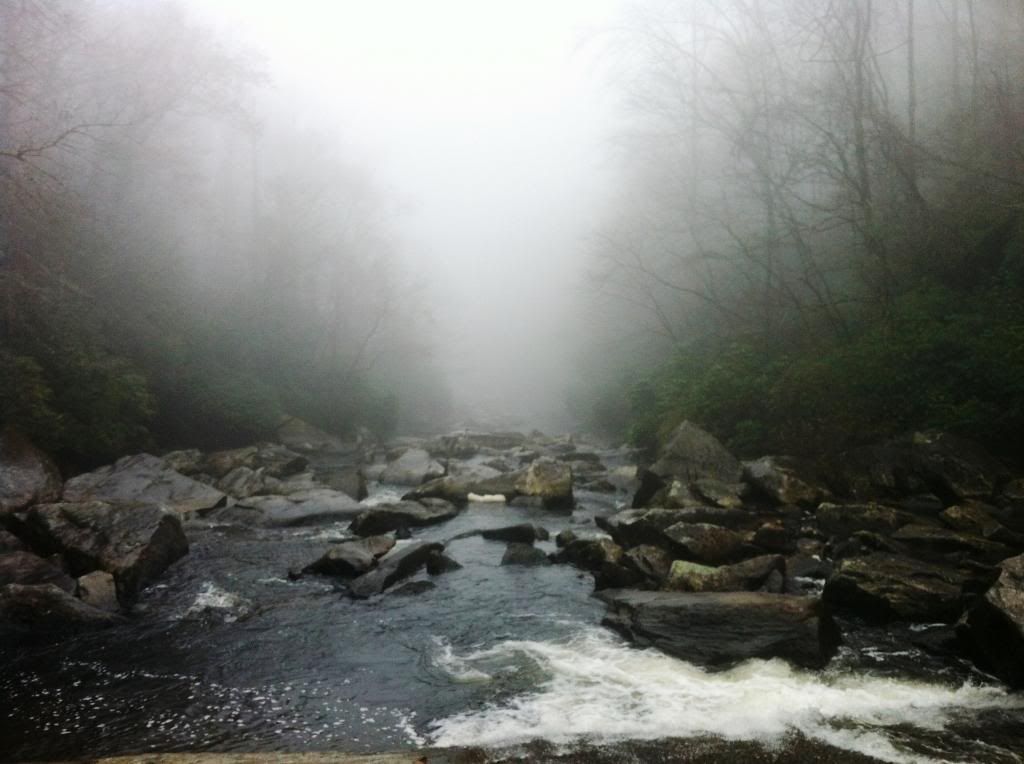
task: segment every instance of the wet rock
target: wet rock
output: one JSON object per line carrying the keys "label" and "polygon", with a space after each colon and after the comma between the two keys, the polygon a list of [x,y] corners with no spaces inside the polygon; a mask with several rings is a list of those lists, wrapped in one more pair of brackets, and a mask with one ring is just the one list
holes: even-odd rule
{"label": "wet rock", "polygon": [[753,592],[702,593],[658,592],[631,590],[607,590],[596,595],[610,607],[604,623],[642,646],[653,646],[676,657],[701,665],[722,666],[753,658],[781,658],[801,667],[822,668],[834,654],[841,639],[833,621],[816,598]]}
{"label": "wet rock", "polygon": [[797,554],[786,558],[786,570],[788,575],[793,578],[799,578],[821,580],[827,580],[832,574],[834,569],[832,563],[817,556]]}
{"label": "wet rock", "polygon": [[366,573],[376,565],[377,559],[390,551],[396,545],[392,536],[378,535],[357,540],[345,542],[331,546],[320,558],[306,567],[305,572],[346,577],[357,577]]}
{"label": "wet rock", "polygon": [[673,561],[670,554],[657,546],[642,544],[627,550],[623,556],[622,563],[634,570],[653,585],[657,586],[667,578]]}
{"label": "wet rock", "polygon": [[692,492],[705,503],[724,508],[740,508],[744,505],[743,497],[746,493],[746,486],[741,483],[726,483],[715,479],[705,478],[694,481],[690,487]]}
{"label": "wet rock", "polygon": [[360,502],[368,496],[367,480],[363,471],[356,467],[344,467],[321,472],[317,472],[316,477],[321,483],[332,490],[340,491]]}
{"label": "wet rock", "polygon": [[90,502],[158,504],[175,513],[184,514],[212,509],[223,505],[227,498],[221,491],[171,470],[157,457],[147,454],[140,454],[122,458],[113,464],[73,478],[65,483],[63,490],[63,501],[77,503]]}
{"label": "wet rock", "polygon": [[667,444],[662,450],[657,461],[650,468],[650,472],[663,479],[676,479],[688,484],[703,479],[710,479],[726,483],[739,483],[742,476],[741,464],[722,445],[716,438],[688,421],[684,421],[673,433]]}
{"label": "wet rock", "polygon": [[1012,555],[1012,550],[1003,544],[945,528],[913,524],[902,527],[892,535],[893,540],[903,543],[917,554],[948,555],[967,558],[993,564]]}
{"label": "wet rock", "polygon": [[576,533],[570,529],[564,529],[557,534],[555,538],[555,543],[558,548],[563,548],[578,538]]}
{"label": "wet rock", "polygon": [[487,468],[488,472],[477,469],[467,473],[448,476],[429,481],[404,495],[404,500],[421,501],[428,498],[442,499],[458,505],[466,505],[470,494],[484,495],[503,494],[507,499],[517,496],[519,492],[516,486],[517,473],[501,474]]}
{"label": "wet rock", "polygon": [[751,543],[769,552],[780,554],[785,554],[794,551],[795,545],[789,532],[781,523],[775,522],[762,524],[755,532]]}
{"label": "wet rock", "polygon": [[876,622],[899,620],[915,622],[950,623],[958,618],[962,609],[962,589],[966,577],[955,569],[885,553],[875,553],[862,557],[847,558],[839,562],[832,577],[827,582],[823,596],[826,601],[837,608],[846,610]]}
{"label": "wet rock", "polygon": [[710,523],[722,527],[739,528],[750,523],[752,518],[749,514],[741,510],[712,507],[698,507],[682,509],[635,509],[625,510],[609,516],[596,518],[597,525],[610,534],[616,542],[626,548],[642,544],[661,546],[672,543],[665,536],[666,529],[678,523]]}
{"label": "wet rock", "polygon": [[369,572],[351,581],[349,585],[349,593],[354,598],[363,599],[383,592],[399,581],[412,575],[425,566],[432,555],[443,550],[443,545],[429,542],[412,542],[394,549],[378,561],[377,567]]}
{"label": "wet rock", "polygon": [[224,493],[237,499],[244,499],[259,493],[264,490],[264,478],[262,470],[254,470],[246,466],[237,466],[216,482],[216,488]]}
{"label": "wet rock", "polygon": [[1024,554],[1001,562],[999,578],[968,612],[957,630],[969,645],[976,662],[1015,688],[1024,688]]}
{"label": "wet rock", "polygon": [[455,560],[442,552],[434,552],[428,558],[426,565],[426,570],[429,575],[434,576],[462,569],[463,566]]}
{"label": "wet rock", "polygon": [[544,502],[540,497],[534,496],[517,496],[508,503],[510,507],[533,509],[544,509]]}
{"label": "wet rock", "polygon": [[663,588],[670,591],[697,592],[754,591],[762,588],[771,574],[776,571],[785,575],[785,559],[778,555],[768,555],[750,559],[737,564],[712,567],[679,560],[673,562]]}
{"label": "wet rock", "polygon": [[24,551],[14,551],[4,554],[0,554],[0,586],[11,584],[35,585],[40,584],[52,584],[65,591],[71,593],[75,591],[75,581],[58,567],[32,553]]}
{"label": "wet rock", "polygon": [[0,587],[0,628],[7,630],[14,628],[27,630],[33,633],[44,632],[67,633],[109,627],[123,623],[125,619],[117,614],[91,606],[53,584],[26,585],[10,584]]}
{"label": "wet rock", "polygon": [[160,457],[166,467],[187,476],[193,476],[203,472],[203,468],[204,454],[198,449],[186,449],[169,452]]}
{"label": "wet rock", "polygon": [[677,558],[712,565],[718,565],[734,561],[741,557],[745,548],[744,538],[740,533],[707,523],[684,523],[675,524],[665,529],[663,535],[670,543],[668,548]]}
{"label": "wet rock", "polygon": [[550,561],[545,553],[541,550],[529,544],[514,542],[508,544],[500,564],[503,566],[542,566],[550,564]]}
{"label": "wet rock", "polygon": [[20,510],[34,503],[52,502],[59,498],[61,489],[60,475],[55,465],[43,452],[36,448],[20,433],[9,427],[0,431],[0,516]]}
{"label": "wet rock", "polygon": [[365,508],[345,493],[322,488],[293,493],[287,496],[255,496],[239,500],[236,506],[217,511],[213,516],[219,520],[270,527],[290,527],[314,525],[351,519]]}
{"label": "wet rock", "polygon": [[509,542],[517,542],[531,544],[535,541],[549,539],[549,532],[540,526],[524,523],[511,526],[471,531],[456,536],[452,540],[470,537],[478,535],[487,540]]}
{"label": "wet rock", "polygon": [[303,456],[281,445],[266,443],[261,443],[247,447],[210,453],[203,460],[200,471],[219,479],[240,468],[244,467],[254,472],[258,471],[269,477],[281,479],[300,473],[308,467],[308,460]]}
{"label": "wet rock", "polygon": [[1024,534],[1006,528],[995,516],[1001,513],[1001,509],[979,502],[965,502],[945,509],[938,515],[943,524],[955,531],[974,535],[992,541],[1018,548],[1024,548]]}
{"label": "wet rock", "polygon": [[77,596],[85,603],[93,607],[109,612],[117,612],[120,608],[116,593],[116,583],[112,575],[104,571],[94,571],[78,578],[77,583]]}
{"label": "wet rock", "polygon": [[418,486],[428,481],[442,477],[445,473],[445,467],[438,462],[433,460],[426,450],[418,448],[411,448],[402,452],[398,458],[388,463],[380,477],[381,482],[401,485]]}
{"label": "wet rock", "polygon": [[570,509],[574,506],[573,485],[573,472],[567,464],[545,459],[537,459],[531,463],[516,481],[516,488],[519,494],[539,497],[547,509]]}
{"label": "wet rock", "polygon": [[451,458],[468,459],[476,455],[479,450],[479,446],[463,434],[455,433],[436,438],[427,444],[427,449],[432,457],[446,459]]}
{"label": "wet rock", "polygon": [[561,563],[569,563],[579,568],[593,572],[600,571],[604,565],[619,563],[623,555],[623,549],[609,538],[578,538],[567,544],[564,548],[554,555],[554,561]]}
{"label": "wet rock", "polygon": [[62,555],[72,575],[82,575],[98,569],[112,574],[116,582],[118,598],[123,607],[129,607],[142,587],[155,580],[172,563],[188,552],[188,544],[178,516],[155,504],[133,504],[113,505],[101,502],[36,505],[25,514],[24,526],[37,549]]}
{"label": "wet rock", "polygon": [[351,523],[350,530],[360,536],[378,535],[403,528],[408,529],[433,525],[452,519],[458,514],[458,508],[447,502],[435,500],[425,504],[415,501],[403,501],[393,504],[383,504],[363,510]]}
{"label": "wet rock", "polygon": [[27,551],[27,548],[23,541],[8,531],[0,529],[0,554],[9,552],[20,551]]}
{"label": "wet rock", "polygon": [[915,522],[917,518],[912,514],[887,506],[875,503],[861,504],[841,504],[823,503],[815,510],[815,516],[819,526],[825,533],[841,537],[845,537],[862,530],[886,534],[891,534],[901,527]]}
{"label": "wet rock", "polygon": [[811,470],[790,457],[778,456],[767,456],[755,461],[743,462],[743,474],[745,481],[761,494],[776,504],[812,507],[830,498],[830,493],[827,487],[811,474]]}

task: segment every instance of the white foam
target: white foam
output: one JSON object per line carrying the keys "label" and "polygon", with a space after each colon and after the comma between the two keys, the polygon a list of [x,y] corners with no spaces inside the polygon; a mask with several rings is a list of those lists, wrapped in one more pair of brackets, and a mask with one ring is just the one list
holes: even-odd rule
{"label": "white foam", "polygon": [[506,497],[502,494],[483,494],[469,493],[466,499],[470,502],[477,503],[506,503]]}
{"label": "white foam", "polygon": [[252,606],[250,602],[239,595],[225,590],[210,582],[206,582],[185,614],[185,618],[198,616],[205,613],[214,612],[221,616],[226,622],[233,622],[250,614]]}
{"label": "white foam", "polygon": [[965,685],[958,688],[896,679],[833,672],[815,673],[792,668],[782,661],[749,661],[725,672],[710,672],[653,650],[634,650],[603,630],[589,629],[565,644],[509,640],[490,649],[461,655],[439,650],[436,662],[455,676],[464,675],[483,663],[493,673],[519,671],[525,662],[531,663],[548,678],[537,690],[506,702],[435,721],[432,730],[432,743],[441,746],[476,745],[502,747],[542,738],[558,743],[712,735],[735,740],[777,740],[794,730],[827,743],[895,762],[915,762],[927,760],[895,749],[885,734],[885,727],[907,724],[926,730],[941,730],[959,709],[1024,708],[1024,699],[1013,697],[996,687]]}

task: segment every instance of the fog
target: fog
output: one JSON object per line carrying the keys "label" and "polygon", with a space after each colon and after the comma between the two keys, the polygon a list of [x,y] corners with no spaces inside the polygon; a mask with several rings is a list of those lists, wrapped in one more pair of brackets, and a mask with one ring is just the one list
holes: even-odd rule
{"label": "fog", "polygon": [[611,0],[493,4],[453,0],[438,2],[254,2],[221,0],[195,3],[195,11],[266,56],[266,66],[295,123],[312,125],[370,171],[400,205],[391,223],[397,233],[403,266],[424,286],[433,320],[429,337],[452,390],[458,419],[514,418],[518,427],[566,428],[565,398],[577,358],[579,307],[585,283],[584,254],[587,236],[612,180],[607,146],[617,104],[602,57],[619,4]]}

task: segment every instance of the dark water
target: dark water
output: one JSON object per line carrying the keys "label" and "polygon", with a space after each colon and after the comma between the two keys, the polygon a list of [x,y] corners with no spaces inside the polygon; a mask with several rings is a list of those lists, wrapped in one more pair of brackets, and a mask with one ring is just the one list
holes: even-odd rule
{"label": "dark water", "polygon": [[[447,552],[465,567],[432,579],[437,588],[409,596],[390,594],[372,601],[349,601],[329,580],[315,577],[289,582],[285,571],[312,561],[330,541],[346,534],[342,527],[266,530],[230,526],[189,528],[192,550],[142,597],[142,613],[130,625],[57,643],[0,647],[0,756],[5,760],[39,760],[146,751],[382,751],[433,745],[517,745],[538,737],[563,746],[586,742],[712,735],[735,741],[777,739],[795,730],[814,740],[895,761],[1019,761],[1024,745],[1024,703],[963,665],[932,658],[885,632],[857,631],[838,660],[824,674],[796,671],[777,661],[756,661],[713,674],[657,653],[631,648],[598,626],[604,607],[591,597],[592,579],[567,566],[524,568],[499,566],[505,544],[472,538],[451,542]],[[419,532],[417,538],[445,540],[466,530],[526,522],[540,523],[554,533],[564,527],[593,528],[592,515],[613,511],[616,498],[584,493],[574,516],[499,505],[472,505],[454,521]]]}

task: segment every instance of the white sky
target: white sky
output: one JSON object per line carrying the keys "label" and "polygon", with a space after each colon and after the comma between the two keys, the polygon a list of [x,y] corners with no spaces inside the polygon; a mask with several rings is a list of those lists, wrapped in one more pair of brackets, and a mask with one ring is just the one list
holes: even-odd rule
{"label": "white sky", "polygon": [[338,126],[338,139],[386,186],[408,201],[410,212],[397,221],[407,252],[433,283],[440,346],[463,402],[490,402],[511,412],[543,397],[559,408],[571,369],[572,317],[584,237],[596,224],[595,216],[609,182],[608,139],[614,100],[601,65],[601,35],[615,20],[621,0],[288,0],[193,0],[193,5],[222,22],[233,35],[265,51],[274,80],[285,90],[304,92],[313,118]]}

